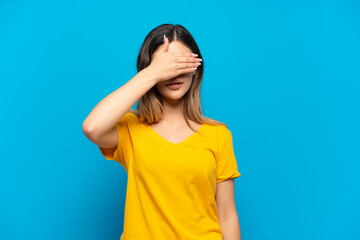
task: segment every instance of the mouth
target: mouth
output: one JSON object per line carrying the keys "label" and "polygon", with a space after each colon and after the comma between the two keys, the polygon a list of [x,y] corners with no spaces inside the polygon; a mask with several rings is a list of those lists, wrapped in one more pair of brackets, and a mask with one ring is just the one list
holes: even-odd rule
{"label": "mouth", "polygon": [[172,82],[166,85],[166,86],[173,85],[180,85],[184,82],[176,81],[174,82]]}

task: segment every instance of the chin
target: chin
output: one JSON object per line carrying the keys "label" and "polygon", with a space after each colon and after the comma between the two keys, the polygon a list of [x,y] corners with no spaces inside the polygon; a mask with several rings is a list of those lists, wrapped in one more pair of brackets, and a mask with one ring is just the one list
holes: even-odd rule
{"label": "chin", "polygon": [[186,92],[175,92],[177,93],[173,92],[169,93],[170,92],[163,93],[165,92],[160,92],[160,93],[164,99],[174,100],[178,100],[182,99]]}

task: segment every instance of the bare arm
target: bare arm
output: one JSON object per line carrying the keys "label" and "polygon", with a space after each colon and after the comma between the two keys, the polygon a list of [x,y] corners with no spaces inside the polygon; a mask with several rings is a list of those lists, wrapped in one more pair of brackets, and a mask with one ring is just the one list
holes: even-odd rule
{"label": "bare arm", "polygon": [[149,72],[147,68],[145,68],[137,74],[130,80],[122,86],[107,96],[99,102],[84,121],[82,126],[84,134],[89,138],[95,139],[110,131],[114,126],[135,103],[150,89],[157,83],[156,78]]}
{"label": "bare arm", "polygon": [[241,240],[240,226],[238,217],[235,203],[234,188],[234,178],[229,179],[224,181],[217,184],[215,197],[218,210],[218,217],[220,225],[222,232],[222,236],[224,240]]}

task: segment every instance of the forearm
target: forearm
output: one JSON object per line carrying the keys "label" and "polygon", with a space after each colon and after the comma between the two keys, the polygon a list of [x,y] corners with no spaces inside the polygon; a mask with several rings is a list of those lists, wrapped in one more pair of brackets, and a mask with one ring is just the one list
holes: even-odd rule
{"label": "forearm", "polygon": [[219,219],[219,221],[222,233],[222,239],[225,240],[241,240],[240,226],[239,223],[238,217],[236,214],[235,216],[226,218],[224,219]]}
{"label": "forearm", "polygon": [[83,124],[83,129],[86,129],[86,132],[93,137],[100,136],[111,129],[134,104],[149,90],[156,84],[156,80],[152,74],[145,68],[137,74],[131,79],[122,86],[107,96],[98,103],[85,120]]}

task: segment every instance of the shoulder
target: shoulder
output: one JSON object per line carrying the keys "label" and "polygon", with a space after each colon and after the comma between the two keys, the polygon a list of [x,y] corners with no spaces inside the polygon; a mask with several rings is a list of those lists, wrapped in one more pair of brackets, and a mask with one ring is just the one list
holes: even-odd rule
{"label": "shoulder", "polygon": [[136,111],[131,109],[130,110],[126,112],[118,122],[118,124],[120,124],[121,125],[126,123],[128,125],[132,125],[138,123],[139,123],[139,118]]}
{"label": "shoulder", "polygon": [[227,136],[231,134],[231,132],[226,124],[222,122],[212,119],[207,117],[206,119],[207,121],[208,122],[204,123],[209,131],[210,131],[219,138],[227,137]]}
{"label": "shoulder", "polygon": [[131,109],[125,113],[124,118],[129,121],[135,121],[139,120],[139,115],[138,111]]}
{"label": "shoulder", "polygon": [[[217,149],[224,144],[231,135],[231,131],[228,128],[226,124],[213,124],[205,123],[206,127],[202,128],[205,130],[207,138],[211,139],[213,140],[211,140],[216,147]],[[219,123],[219,121],[217,121],[214,120],[209,122],[215,122]]]}
{"label": "shoulder", "polygon": [[226,126],[220,125],[218,126],[217,127],[217,138],[218,146],[220,146],[224,144],[229,137],[230,135],[231,137],[231,132]]}

